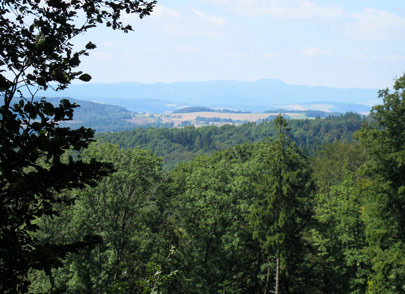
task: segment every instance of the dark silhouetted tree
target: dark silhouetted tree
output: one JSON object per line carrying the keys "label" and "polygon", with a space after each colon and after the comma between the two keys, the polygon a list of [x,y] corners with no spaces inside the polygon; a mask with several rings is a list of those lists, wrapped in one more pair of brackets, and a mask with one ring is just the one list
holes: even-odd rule
{"label": "dark silhouetted tree", "polygon": [[[74,197],[64,191],[94,183],[98,178],[108,172],[109,165],[93,161],[87,164],[80,159],[80,151],[87,147],[93,136],[93,130],[84,128],[74,130],[58,127],[58,122],[71,119],[76,105],[64,99],[55,107],[45,99],[35,100],[36,93],[51,86],[57,90],[66,88],[74,79],[89,81],[91,76],[75,69],[80,65],[80,58],[88,54],[89,50],[94,49],[96,44],[89,42],[83,50],[75,51],[72,41],[74,37],[84,33],[95,26],[103,23],[108,27],[126,32],[132,30],[131,26],[125,25],[119,20],[123,13],[135,13],[142,17],[149,14],[157,1],[103,0],[2,0],[0,5],[0,96],[2,100],[0,110],[0,293],[21,293],[27,290],[27,273],[31,268],[42,269],[49,273],[51,268],[57,266],[60,258],[68,252],[93,245],[98,239],[91,236],[70,244],[51,244],[37,239],[31,234],[37,230],[36,220],[43,215],[51,216],[58,213],[55,207],[56,203],[72,203]],[[70,152],[70,156],[65,157],[66,152]]]}

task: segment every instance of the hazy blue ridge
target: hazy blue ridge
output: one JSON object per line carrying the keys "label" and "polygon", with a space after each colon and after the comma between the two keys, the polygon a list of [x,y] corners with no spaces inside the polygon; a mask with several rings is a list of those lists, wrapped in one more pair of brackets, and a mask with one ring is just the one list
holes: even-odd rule
{"label": "hazy blue ridge", "polygon": [[[135,82],[115,83],[99,83],[77,84],[70,85],[68,89],[58,92],[48,91],[40,95],[53,96],[67,96],[81,99],[101,101],[123,106],[124,102],[128,102],[138,99],[145,99],[136,103],[141,104],[147,102],[151,104],[152,108],[157,106],[153,101],[160,105],[162,101],[167,104],[177,104],[185,106],[228,107],[237,105],[242,106],[262,106],[309,103],[307,101],[323,101],[345,103],[353,103],[371,105],[377,98],[377,89],[341,88],[295,85],[287,84],[279,80],[259,80],[255,82],[225,81],[184,82],[145,84]],[[129,105],[127,109],[134,110],[133,105]]]}

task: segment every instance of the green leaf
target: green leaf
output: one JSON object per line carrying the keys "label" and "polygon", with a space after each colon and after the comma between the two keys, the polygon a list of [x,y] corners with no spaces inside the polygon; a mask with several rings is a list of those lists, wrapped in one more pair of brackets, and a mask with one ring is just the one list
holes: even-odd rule
{"label": "green leaf", "polygon": [[89,74],[82,74],[79,78],[80,80],[85,82],[89,82],[92,78]]}
{"label": "green leaf", "polygon": [[86,49],[90,49],[89,50],[97,48],[96,47],[96,45],[94,43],[90,42],[89,41],[86,45]]}

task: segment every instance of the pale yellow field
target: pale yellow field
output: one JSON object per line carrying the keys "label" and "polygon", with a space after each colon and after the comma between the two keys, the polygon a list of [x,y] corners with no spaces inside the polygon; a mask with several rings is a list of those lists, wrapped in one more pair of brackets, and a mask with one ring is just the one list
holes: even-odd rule
{"label": "pale yellow field", "polygon": [[[155,117],[159,117],[163,123],[168,123],[173,122],[176,127],[184,121],[191,121],[195,127],[201,126],[205,124],[196,121],[196,118],[199,117],[212,118],[231,119],[235,121],[245,121],[254,122],[265,119],[271,115],[276,115],[279,113],[231,113],[209,112],[196,112],[192,113],[176,113],[159,115],[155,114]],[[305,114],[297,113],[286,113],[286,115],[296,119],[301,119],[305,118]],[[214,125],[221,126],[219,125],[230,124],[226,122],[212,122],[211,125]]]}
{"label": "pale yellow field", "polygon": [[[192,123],[196,127],[207,125],[214,125],[219,126],[227,124],[241,124],[236,122],[237,121],[257,122],[257,121],[265,119],[272,115],[273,116],[278,115],[278,113],[232,113],[210,112],[197,112],[193,113],[182,113],[160,114],[147,114],[137,115],[128,121],[132,123],[137,125],[141,125],[152,124],[157,122],[166,123],[173,123],[174,126],[180,126],[183,122],[188,121]],[[234,122],[212,122],[206,123],[196,120],[197,117],[211,118],[232,119]],[[304,113],[285,113],[288,117],[296,119],[304,119],[306,118]]]}
{"label": "pale yellow field", "polygon": [[138,117],[135,117],[129,120],[132,123],[137,125],[141,125],[150,124],[155,122],[154,118],[153,118],[142,116]]}
{"label": "pale yellow field", "polygon": [[271,114],[265,113],[227,113],[207,112],[196,112],[192,113],[182,113],[170,114],[167,116],[172,116],[174,117],[180,115],[183,117],[183,120],[195,120],[197,116],[210,118],[211,117],[216,117],[225,119],[240,120],[255,121],[259,119],[263,119],[268,117]]}

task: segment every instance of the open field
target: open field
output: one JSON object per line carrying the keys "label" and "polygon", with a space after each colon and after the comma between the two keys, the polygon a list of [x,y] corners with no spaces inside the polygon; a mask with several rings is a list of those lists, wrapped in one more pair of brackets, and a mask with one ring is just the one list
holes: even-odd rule
{"label": "open field", "polygon": [[[189,125],[193,125],[197,127],[208,125],[215,125],[220,126],[226,124],[230,124],[237,125],[248,122],[256,122],[267,119],[267,118],[278,115],[278,113],[233,113],[211,112],[194,112],[192,113],[178,113],[137,115],[128,121],[136,125],[146,125],[156,123],[167,124],[175,127],[179,127]],[[297,119],[305,119],[306,117],[304,113],[283,113],[286,117]]]}
{"label": "open field", "polygon": [[137,125],[143,125],[152,124],[156,122],[156,121],[154,117],[146,117],[143,115],[141,116],[136,116],[128,120],[130,122]]}
{"label": "open field", "polygon": [[[180,126],[183,122],[187,121],[191,122],[194,126],[212,125],[235,124],[240,124],[247,121],[250,122],[254,122],[260,120],[266,119],[271,114],[263,113],[234,113],[200,112],[196,112],[192,113],[187,113],[165,114],[162,118],[162,122],[173,122],[175,126]],[[224,120],[232,120],[232,122],[213,122],[215,121],[207,122],[202,122],[197,120],[197,117],[202,118],[212,119],[217,118]]]}

